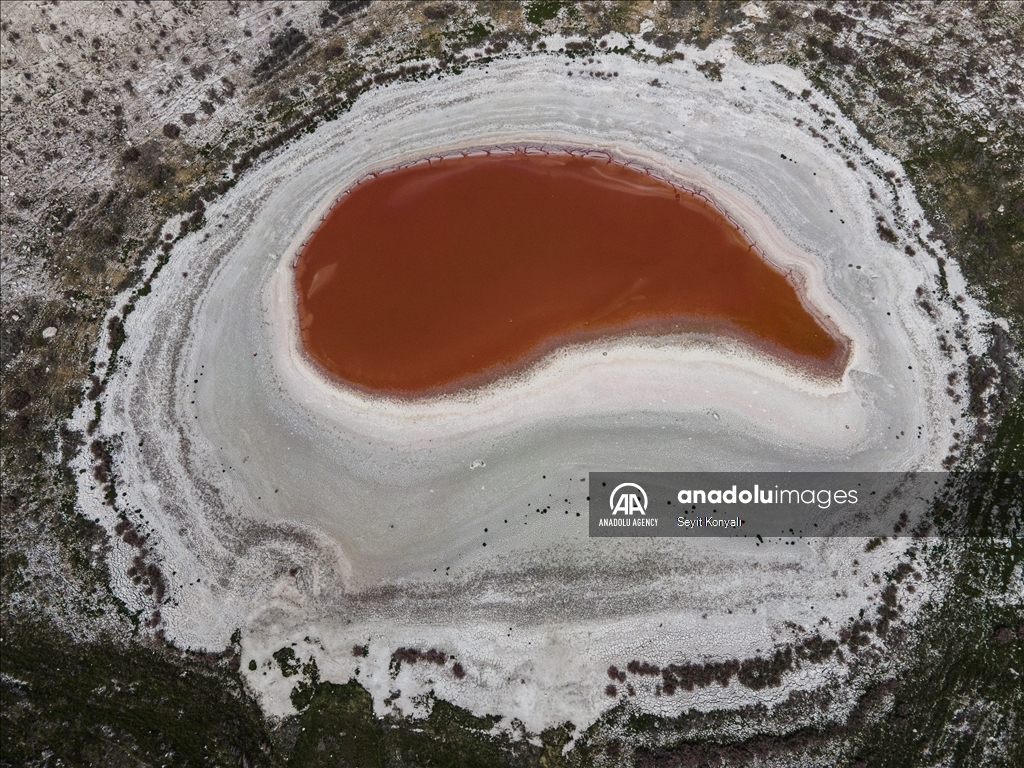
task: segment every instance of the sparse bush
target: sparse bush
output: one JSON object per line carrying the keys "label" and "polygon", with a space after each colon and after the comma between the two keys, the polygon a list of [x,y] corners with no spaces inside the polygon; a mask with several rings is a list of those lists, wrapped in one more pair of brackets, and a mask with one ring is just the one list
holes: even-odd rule
{"label": "sparse bush", "polygon": [[427,6],[423,11],[424,15],[428,20],[435,21],[442,21],[453,15],[456,10],[454,3],[448,2],[439,4]]}
{"label": "sparse bush", "polygon": [[628,662],[627,669],[630,674],[645,676],[657,676],[661,674],[661,670],[659,666],[647,662],[643,662],[636,660]]}
{"label": "sparse bush", "polygon": [[208,75],[212,73],[213,69],[208,63],[204,63],[201,65],[195,65],[189,70],[192,77],[196,82],[205,80]]}
{"label": "sparse bush", "polygon": [[722,66],[719,62],[707,61],[696,65],[696,69],[706,76],[709,80],[722,81]]}
{"label": "sparse bush", "polygon": [[876,229],[881,239],[886,242],[894,244],[898,241],[898,237],[895,232],[882,222],[877,222]]}
{"label": "sparse bush", "polygon": [[278,664],[284,677],[289,677],[298,674],[300,670],[300,664],[293,649],[289,647],[283,647],[271,655]]}
{"label": "sparse bush", "polygon": [[297,52],[309,45],[307,35],[292,26],[279,33],[271,33],[269,42],[270,53],[260,61],[254,69],[253,76],[259,80],[267,80],[279,69]]}
{"label": "sparse bush", "polygon": [[8,393],[6,400],[6,405],[8,409],[17,411],[23,409],[31,403],[32,397],[30,393],[23,389],[15,389]]}

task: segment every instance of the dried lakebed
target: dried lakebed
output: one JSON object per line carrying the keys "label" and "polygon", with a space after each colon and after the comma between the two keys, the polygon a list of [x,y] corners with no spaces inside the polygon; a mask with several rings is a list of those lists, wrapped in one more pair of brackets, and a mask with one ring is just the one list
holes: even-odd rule
{"label": "dried lakebed", "polygon": [[[863,540],[803,539],[795,546],[759,547],[751,540],[592,540],[587,537],[586,476],[589,470],[939,469],[961,427],[961,382],[952,380],[986,319],[969,297],[953,261],[940,270],[923,216],[898,163],[863,140],[833,106],[792,69],[730,63],[717,83],[697,72],[689,59],[659,67],[608,54],[597,63],[618,78],[566,76],[578,63],[553,54],[491,63],[484,69],[371,91],[345,113],[246,174],[228,194],[207,208],[207,228],[182,240],[128,322],[119,366],[103,395],[100,432],[113,446],[119,507],[143,534],[168,583],[159,626],[183,647],[218,649],[241,627],[246,674],[270,714],[287,714],[296,677],[282,677],[270,654],[287,645],[303,660],[316,658],[322,679],[343,681],[354,675],[372,692],[377,710],[423,711],[427,691],[478,712],[518,717],[533,731],[566,720],[585,725],[617,701],[606,694],[608,666],[638,659],[662,665],[763,656],[799,637],[790,626],[815,627],[827,640],[879,596],[870,574],[889,569],[906,546],[892,541],[865,554]],[[604,156],[702,195],[737,226],[850,343],[843,376],[819,378],[743,342],[699,332],[599,340],[558,349],[525,372],[456,394],[410,400],[379,397],[334,384],[302,351],[295,300],[294,260],[340,194],[369,174],[431,157],[505,148]],[[633,702],[662,713],[783,700],[792,689],[827,686],[845,673],[831,660],[806,666],[761,691],[733,683],[658,696],[655,678],[637,678]],[[152,611],[152,598],[124,574],[138,550],[114,540],[114,588],[130,607]],[[80,476],[84,510],[113,530],[119,519],[86,473]],[[439,649],[450,662],[392,664],[397,649]]]}

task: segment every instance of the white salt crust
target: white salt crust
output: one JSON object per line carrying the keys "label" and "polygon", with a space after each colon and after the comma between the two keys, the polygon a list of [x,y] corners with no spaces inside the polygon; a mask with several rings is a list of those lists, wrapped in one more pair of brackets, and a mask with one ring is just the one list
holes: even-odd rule
{"label": "white salt crust", "polygon": [[[614,78],[579,76],[580,63],[553,54],[506,60],[441,79],[394,85],[366,94],[346,113],[263,162],[206,211],[208,227],[177,244],[170,262],[128,320],[120,367],[103,396],[103,433],[117,443],[118,504],[147,530],[171,587],[161,611],[167,636],[185,647],[219,649],[240,626],[245,657],[261,665],[248,676],[269,714],[289,713],[292,679],[266,666],[274,649],[294,643],[299,658],[315,657],[324,679],[343,682],[354,674],[372,691],[377,710],[417,711],[411,697],[429,690],[471,710],[519,718],[531,731],[568,720],[583,726],[616,702],[604,694],[607,666],[638,658],[660,664],[751,656],[794,637],[787,620],[834,637],[841,623],[878,596],[869,574],[888,568],[905,545],[891,542],[865,555],[862,540],[820,539],[757,548],[748,540],[590,540],[587,535],[587,472],[600,470],[938,470],[962,415],[945,390],[947,373],[963,366],[965,349],[941,350],[937,335],[960,329],[973,345],[986,318],[971,300],[937,299],[938,265],[919,246],[913,258],[877,237],[879,214],[906,240],[923,216],[897,161],[867,144],[825,97],[791,98],[811,85],[795,70],[729,61],[717,83],[696,72],[689,60],[661,66],[605,54],[591,68],[620,74]],[[519,377],[471,393],[416,403],[378,400],[335,387],[307,363],[297,344],[291,267],[297,251],[340,193],[369,172],[466,148],[519,146],[600,151],[703,193],[744,229],[770,260],[802,280],[809,302],[853,341],[849,368],[838,381],[814,380],[737,344],[694,337],[657,342],[622,340],[564,350]],[[792,689],[823,686],[842,672],[825,664],[789,674],[782,687],[755,693],[736,684],[662,697],[638,684],[637,705],[662,713],[783,700]],[[399,647],[440,648],[464,665],[466,677],[423,661],[389,677],[389,655]],[[147,601],[122,574],[133,550],[115,549],[115,589],[130,607]],[[80,489],[85,512],[112,528],[117,520],[83,474]],[[945,262],[952,294],[965,289],[954,262]],[[919,306],[918,285],[928,292],[935,319]],[[809,103],[833,113],[829,129]],[[351,645],[366,643],[369,657],[352,657]]]}

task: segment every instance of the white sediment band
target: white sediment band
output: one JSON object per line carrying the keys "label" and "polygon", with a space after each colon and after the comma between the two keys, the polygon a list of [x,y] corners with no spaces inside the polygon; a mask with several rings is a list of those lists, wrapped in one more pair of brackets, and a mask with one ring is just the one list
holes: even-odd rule
{"label": "white sediment band", "polygon": [[[962,414],[946,391],[948,373],[963,365],[964,349],[943,350],[937,335],[962,329],[970,345],[984,316],[971,301],[931,300],[932,318],[919,305],[915,290],[936,288],[939,266],[920,247],[913,258],[877,237],[877,215],[905,236],[928,229],[899,164],[864,141],[838,113],[830,129],[809,103],[839,113],[824,97],[792,98],[810,85],[794,70],[729,62],[721,82],[709,82],[688,61],[659,66],[605,54],[598,64],[617,78],[567,77],[566,58],[546,54],[498,62],[445,79],[395,85],[364,95],[350,111],[261,164],[207,210],[207,230],[185,239],[127,324],[126,361],[104,395],[104,429],[120,441],[117,470],[125,508],[142,510],[171,580],[171,601],[161,608],[168,636],[188,646],[221,649],[235,627],[242,627],[247,662],[295,641],[301,658],[315,652],[325,678],[344,681],[357,668],[381,707],[391,685],[413,695],[439,674],[438,694],[470,708],[520,717],[532,729],[563,721],[587,722],[615,701],[604,696],[606,666],[637,656],[660,662],[750,655],[785,639],[784,621],[815,627],[826,616],[833,627],[863,606],[872,588],[850,573],[854,556],[866,573],[881,568],[895,550],[836,539],[756,551],[748,540],[592,540],[587,537],[586,473],[593,470],[938,470]],[[801,277],[807,301],[853,342],[847,371],[836,381],[811,378],[742,344],[697,337],[656,340],[622,339],[562,350],[522,374],[472,392],[417,402],[373,398],[334,386],[307,362],[298,343],[291,267],[299,248],[341,192],[367,172],[468,147],[525,146],[601,150],[703,193],[738,223],[771,261]],[[641,691],[640,704],[669,712],[784,697],[790,688],[756,694],[730,687],[659,699]],[[398,646],[436,647],[459,658],[468,673],[461,681],[432,665],[406,666],[397,682],[387,676],[388,655]],[[270,712],[287,712],[292,681],[258,671],[251,678]],[[114,518],[82,481],[83,505],[112,526]],[[944,266],[954,295],[963,282],[953,262]],[[116,586],[130,605],[140,600],[126,580]],[[354,642],[372,648],[366,660],[350,656]],[[816,686],[825,678],[803,678],[791,685]]]}
{"label": "white sediment band", "polygon": [[[639,403],[636,383],[643,382],[643,395],[653,410],[677,414],[710,399],[725,407],[721,398],[707,398],[708,364],[733,372],[745,372],[755,390],[765,378],[785,385],[779,393],[814,402],[849,391],[849,382],[799,370],[741,342],[695,334],[669,339],[634,338],[611,340],[562,349],[520,373],[479,388],[448,395],[410,400],[369,395],[337,384],[304,351],[298,328],[294,265],[305,242],[329,212],[336,196],[325,209],[314,211],[284,254],[270,283],[268,301],[278,375],[313,408],[319,408],[352,431],[397,445],[410,445],[427,441],[464,439],[474,434],[491,434],[553,418],[558,419],[635,409]],[[510,138],[488,146],[434,148],[430,159],[463,154],[499,154],[519,151],[597,155],[644,171],[704,198],[740,228],[770,262],[797,284],[809,310],[834,331],[840,317],[852,331],[850,365],[857,365],[857,351],[868,341],[841,305],[830,298],[820,264],[794,246],[758,213],[755,205],[733,190],[713,188],[713,180],[693,169],[669,169],[664,158],[623,154],[623,146],[603,147],[596,138],[585,150],[571,145],[581,137],[548,135],[547,143]],[[805,445],[839,440],[853,446],[859,442],[845,426],[852,420],[860,428],[863,414],[851,408],[830,411],[825,420],[795,422],[792,437]],[[794,402],[790,408],[779,408],[769,400],[760,400],[762,407],[745,414],[750,421],[771,429],[780,411],[817,416]],[[345,191],[370,175],[361,169],[360,179],[341,179],[339,185]],[[843,432],[836,434],[833,423],[845,417]],[[843,402],[852,407],[852,397]]]}

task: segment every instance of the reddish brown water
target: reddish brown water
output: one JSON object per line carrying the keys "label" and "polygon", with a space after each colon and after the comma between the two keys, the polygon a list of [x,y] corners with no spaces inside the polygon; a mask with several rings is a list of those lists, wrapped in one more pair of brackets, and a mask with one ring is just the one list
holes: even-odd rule
{"label": "reddish brown water", "polygon": [[473,386],[521,368],[562,344],[628,333],[657,334],[696,330],[739,337],[813,369],[835,372],[845,357],[844,346],[806,309],[792,283],[757,254],[741,233],[705,201],[638,171],[603,159],[519,153],[512,155],[450,158],[387,172],[360,184],[344,195],[306,245],[298,260],[296,278],[301,334],[307,352],[329,373],[359,388],[408,396]]}

